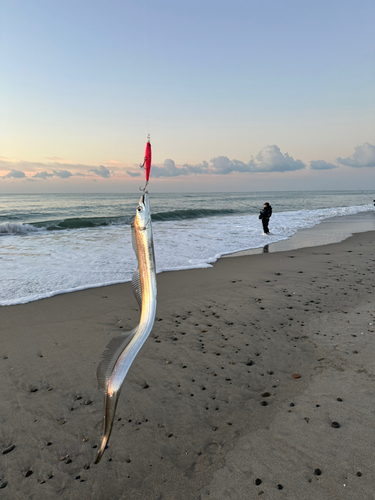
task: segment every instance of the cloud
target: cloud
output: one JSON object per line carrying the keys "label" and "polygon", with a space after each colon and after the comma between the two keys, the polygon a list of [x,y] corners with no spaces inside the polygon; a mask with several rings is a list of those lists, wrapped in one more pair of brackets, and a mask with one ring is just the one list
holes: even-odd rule
{"label": "cloud", "polygon": [[187,175],[188,173],[186,166],[180,167],[181,168],[176,167],[175,162],[170,159],[166,159],[163,164],[163,167],[153,166],[151,168],[151,173],[152,177],[174,177],[182,175]]}
{"label": "cloud", "polygon": [[[53,177],[67,178],[72,176],[71,172],[70,172],[66,170],[55,171],[54,169],[53,173],[49,173],[46,171],[39,172],[33,175],[32,178],[28,178],[25,180],[35,181],[35,179],[42,179],[44,180],[48,178]],[[6,176],[3,176],[3,178],[26,178],[26,176],[24,172],[12,169]]]}
{"label": "cloud", "polygon": [[[84,174],[79,171],[86,171],[89,169],[97,169],[97,166],[93,165],[74,164],[67,161],[66,163],[60,163],[65,159],[54,157],[49,158],[60,161],[40,162],[30,162],[22,160],[17,160],[0,157],[0,170],[15,169],[30,172],[36,172],[40,171],[40,173],[48,171],[52,171],[57,173],[51,173],[51,176],[54,175],[58,177],[66,178],[75,175],[84,176]],[[59,172],[68,172],[72,175],[62,174]],[[64,168],[67,170],[59,170]]]}
{"label": "cloud", "polygon": [[138,177],[142,174],[140,172],[136,172],[126,171],[127,174],[132,177]]}
{"label": "cloud", "polygon": [[[223,156],[214,157],[209,162],[205,161],[195,165],[185,164],[177,167],[173,159],[166,159],[162,166],[152,165],[151,176],[157,178],[172,178],[180,176],[199,175],[227,175],[233,173],[259,173],[296,171],[307,167],[301,160],[296,160],[287,153],[283,154],[277,145],[267,145],[254,157],[250,159],[248,163]],[[6,177],[14,177],[15,167],[31,172],[37,172],[31,178],[45,180],[51,177],[58,177],[64,179],[74,176],[84,177],[86,175],[76,170],[84,170],[102,178],[110,178],[117,170],[126,171],[127,175],[134,178],[142,176],[139,171],[126,170],[128,166],[117,161],[113,160],[98,167],[86,165],[67,163],[61,163],[67,159],[55,157],[48,157],[54,162],[46,163],[28,162],[4,159],[0,158],[0,169],[12,169]],[[335,168],[334,166],[323,161],[311,162],[311,169],[323,169],[323,162],[326,168]],[[26,176],[21,170],[18,175]],[[65,170],[61,168],[66,166],[69,170]]]}
{"label": "cloud", "polygon": [[44,180],[48,178],[49,177],[53,177],[54,174],[43,171],[44,172],[39,172],[32,176],[33,178],[38,179],[44,179]]}
{"label": "cloud", "polygon": [[316,161],[311,161],[310,164],[310,169],[317,170],[327,170],[337,168],[337,166],[331,163],[328,163],[323,160],[318,160]]}
{"label": "cloud", "polygon": [[70,171],[66,170],[61,170],[59,171],[53,170],[53,174],[57,177],[64,179],[68,178],[72,176],[72,173]]}
{"label": "cloud", "polygon": [[54,177],[58,177],[64,179],[68,178],[72,176],[86,177],[85,174],[79,173],[73,174],[66,170],[55,171],[55,169],[52,173],[46,172],[48,171],[39,172],[33,175],[33,179],[41,179],[45,180],[48,178]]}
{"label": "cloud", "polygon": [[307,166],[300,160],[295,160],[287,153],[283,154],[278,146],[274,145],[267,145],[257,155],[255,161],[253,158],[249,163],[253,172],[280,172],[300,170],[305,168]]}
{"label": "cloud", "polygon": [[103,178],[109,178],[111,174],[110,175],[110,171],[107,168],[102,165],[100,165],[99,169],[89,169],[89,172],[92,172],[99,176]]}
{"label": "cloud", "polygon": [[196,165],[192,165],[186,164],[181,167],[176,167],[175,162],[170,159],[165,160],[162,167],[152,166],[151,172],[153,177],[174,177],[183,175],[185,176],[191,174],[199,175],[200,174],[206,174],[225,175],[234,172],[250,172],[251,168],[243,162],[236,160],[231,160],[224,156],[219,156],[211,159],[210,163],[204,161],[200,164]]}
{"label": "cloud", "polygon": [[7,175],[1,177],[4,179],[7,178],[25,178],[26,176],[24,172],[18,170],[12,169],[11,170]]}
{"label": "cloud", "polygon": [[375,167],[375,146],[367,142],[360,146],[355,147],[355,153],[349,157],[343,159],[339,157],[337,160],[340,164],[356,168],[367,167]]}
{"label": "cloud", "polygon": [[192,165],[186,164],[181,167],[176,167],[175,162],[170,159],[164,161],[163,167],[153,166],[151,172],[153,177],[173,177],[192,174],[223,175],[227,175],[234,172],[239,173],[276,172],[294,171],[306,168],[306,165],[300,160],[295,160],[287,153],[283,154],[276,145],[270,145],[264,147],[255,158],[253,158],[247,163],[235,159],[231,160],[225,156],[220,156],[212,158],[209,163],[205,161],[197,165]]}
{"label": "cloud", "polygon": [[186,164],[182,167],[186,170],[186,175],[190,173],[195,174],[207,174],[214,173],[210,171],[210,164],[205,161],[201,162],[203,163],[194,166]]}
{"label": "cloud", "polygon": [[249,164],[244,164],[246,163],[236,160],[231,160],[227,157],[223,156],[213,158],[210,160],[211,166],[210,166],[205,162],[200,166],[204,172],[208,168],[214,169],[212,173],[219,175],[225,175],[234,172],[250,172],[251,168]]}
{"label": "cloud", "polygon": [[204,160],[201,164],[193,165],[186,164],[181,167],[176,167],[175,162],[170,159],[164,161],[163,167],[153,166],[151,171],[153,177],[174,177],[183,175],[185,176],[191,174],[199,175],[200,174],[206,174],[225,175],[234,172],[250,172],[251,168],[247,165],[237,160],[230,160],[229,158],[221,156],[211,159],[210,164]]}

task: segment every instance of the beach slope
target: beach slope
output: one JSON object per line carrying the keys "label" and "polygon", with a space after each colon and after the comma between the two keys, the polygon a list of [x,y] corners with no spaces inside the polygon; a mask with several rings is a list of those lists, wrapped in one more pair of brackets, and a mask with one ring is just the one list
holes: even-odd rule
{"label": "beach slope", "polygon": [[158,274],[158,310],[154,330],[137,357],[125,380],[109,445],[100,464],[93,465],[101,434],[103,395],[97,390],[96,369],[105,346],[116,334],[134,328],[140,315],[129,283],[81,291],[21,305],[1,308],[0,387],[1,408],[0,413],[0,496],[11,499],[140,499],[192,500],[209,498],[217,500],[257,498],[299,500],[373,499],[375,488],[374,413],[375,351],[374,256],[375,232],[360,233],[340,243],[288,251],[221,259],[211,268]]}

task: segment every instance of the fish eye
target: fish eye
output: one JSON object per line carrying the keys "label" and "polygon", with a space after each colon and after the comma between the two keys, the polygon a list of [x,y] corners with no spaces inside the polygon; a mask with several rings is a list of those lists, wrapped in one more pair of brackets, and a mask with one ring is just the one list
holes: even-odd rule
{"label": "fish eye", "polygon": [[139,212],[142,211],[142,209],[139,205],[137,209]]}

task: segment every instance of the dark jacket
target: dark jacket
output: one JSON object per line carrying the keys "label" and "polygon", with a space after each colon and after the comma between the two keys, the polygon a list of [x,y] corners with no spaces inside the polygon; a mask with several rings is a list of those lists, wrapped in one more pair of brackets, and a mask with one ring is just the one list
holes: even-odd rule
{"label": "dark jacket", "polygon": [[273,207],[270,206],[266,207],[262,210],[260,212],[262,219],[269,219],[271,217],[272,213],[272,208]]}

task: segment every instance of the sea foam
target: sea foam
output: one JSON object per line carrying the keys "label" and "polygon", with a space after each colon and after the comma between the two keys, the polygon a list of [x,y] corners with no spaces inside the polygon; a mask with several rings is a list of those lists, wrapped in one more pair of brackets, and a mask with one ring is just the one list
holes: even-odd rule
{"label": "sea foam", "polygon": [[15,223],[10,222],[6,222],[1,224],[0,225],[0,235],[24,235],[30,233],[37,232],[38,230],[39,229],[29,224]]}
{"label": "sea foam", "polygon": [[[88,228],[79,228],[66,231],[38,231],[36,228],[15,224],[19,231],[26,227],[25,233],[8,231],[8,237],[1,239],[2,246],[0,254],[0,305],[8,305],[27,302],[70,291],[129,281],[137,265],[131,242],[130,226],[126,224],[113,224]],[[253,248],[263,247],[265,243],[261,225],[257,215],[234,215],[176,219],[161,221],[154,221],[153,226],[157,272],[173,270],[208,267],[222,255]],[[273,234],[267,236],[267,244],[287,239],[301,229],[312,227],[328,217],[347,215],[372,210],[372,205],[357,206],[283,212],[275,212],[271,219],[270,228]]]}

